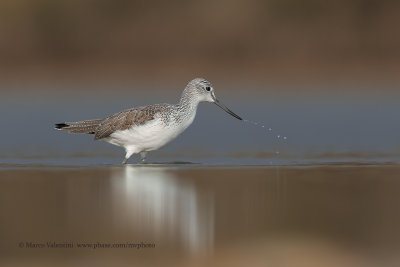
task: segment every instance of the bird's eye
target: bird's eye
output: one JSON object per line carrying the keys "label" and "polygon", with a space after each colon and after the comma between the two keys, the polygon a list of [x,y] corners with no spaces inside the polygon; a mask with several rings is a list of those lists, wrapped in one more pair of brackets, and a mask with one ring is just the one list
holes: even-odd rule
{"label": "bird's eye", "polygon": [[210,91],[210,87],[208,85],[206,88],[206,91]]}

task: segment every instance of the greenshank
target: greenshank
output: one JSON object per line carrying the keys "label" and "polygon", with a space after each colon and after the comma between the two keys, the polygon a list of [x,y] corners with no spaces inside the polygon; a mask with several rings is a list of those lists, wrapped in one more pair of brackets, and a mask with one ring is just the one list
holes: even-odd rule
{"label": "greenshank", "polygon": [[140,153],[143,162],[145,163],[147,152],[159,149],[174,139],[191,125],[195,117],[199,102],[213,102],[229,114],[242,121],[242,118],[237,115],[225,106],[216,98],[212,84],[208,81],[202,78],[196,78],[189,82],[183,91],[179,103],[174,105],[168,104],[158,104],[128,109],[112,115],[103,119],[86,120],[75,122],[68,122],[55,124],[55,128],[59,130],[64,130],[70,133],[89,134],[94,135],[94,140],[101,140],[125,148],[126,154],[122,164],[125,164],[130,157],[134,154]]}

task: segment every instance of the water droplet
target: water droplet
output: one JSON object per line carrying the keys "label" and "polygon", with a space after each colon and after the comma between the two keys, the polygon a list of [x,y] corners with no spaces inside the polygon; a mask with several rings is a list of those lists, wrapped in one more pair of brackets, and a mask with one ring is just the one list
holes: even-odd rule
{"label": "water droplet", "polygon": [[280,138],[280,135],[277,135],[277,138]]}
{"label": "water droplet", "polygon": [[288,137],[284,136],[283,139],[286,140],[287,138]]}
{"label": "water droplet", "polygon": [[267,129],[270,131],[272,131],[272,128]]}

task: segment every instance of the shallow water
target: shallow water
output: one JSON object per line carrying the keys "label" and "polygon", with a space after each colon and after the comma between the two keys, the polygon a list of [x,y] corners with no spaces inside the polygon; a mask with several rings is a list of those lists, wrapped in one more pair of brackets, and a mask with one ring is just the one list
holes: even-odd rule
{"label": "shallow water", "polygon": [[[65,167],[43,166],[19,169],[14,166],[0,170],[1,255],[0,262],[1,266],[55,266],[107,266],[111,265],[172,266],[243,266],[251,262],[253,266],[358,266],[394,266],[400,263],[398,252],[400,248],[400,240],[398,204],[400,200],[400,166],[348,165],[293,167],[219,166],[181,164],[151,164],[145,165],[81,167]],[[137,244],[155,244],[155,248],[83,248],[78,246],[84,244]],[[47,242],[61,244],[73,244],[68,248],[47,248]],[[32,248],[33,244],[43,244],[42,248]]]}
{"label": "shallow water", "polygon": [[[182,135],[162,149],[149,154],[149,161],[192,161],[192,158],[215,158],[230,159],[234,158],[267,159],[271,162],[287,159],[326,159],[349,158],[360,160],[391,158],[395,161],[400,157],[400,126],[398,119],[400,108],[398,104],[399,95],[396,90],[389,94],[354,92],[343,95],[343,88],[335,95],[335,90],[322,94],[279,93],[275,94],[254,90],[247,94],[241,91],[224,91],[222,89],[216,93],[225,105],[244,118],[264,125],[264,128],[237,120],[211,103],[201,103],[195,121]],[[0,99],[0,123],[2,130],[0,141],[0,162],[14,163],[5,159],[11,157],[25,161],[30,157],[35,164],[41,156],[43,164],[50,164],[62,157],[65,164],[78,158],[110,158],[103,163],[114,164],[121,162],[124,154],[123,149],[101,142],[93,142],[93,136],[71,135],[53,129],[54,123],[86,119],[101,118],[119,111],[136,106],[163,102],[176,103],[181,90],[176,90],[176,94],[166,94],[172,91],[152,93],[153,89],[143,90],[147,93],[130,90],[117,93],[100,91],[96,96],[74,90],[70,94],[68,88],[61,88],[58,92],[28,93],[9,93]],[[288,137],[278,139],[278,135]],[[133,158],[131,162],[136,162],[138,158]]]}

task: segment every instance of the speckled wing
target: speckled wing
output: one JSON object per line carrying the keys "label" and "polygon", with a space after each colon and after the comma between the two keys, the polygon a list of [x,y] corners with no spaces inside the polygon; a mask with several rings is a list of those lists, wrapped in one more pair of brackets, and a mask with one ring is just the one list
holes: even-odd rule
{"label": "speckled wing", "polygon": [[151,106],[148,106],[131,109],[119,112],[104,119],[100,125],[96,128],[94,139],[97,140],[105,138],[109,136],[116,131],[121,130],[125,130],[130,128],[134,126],[138,126],[143,124],[154,119],[156,114],[165,106],[162,105],[155,105]]}
{"label": "speckled wing", "polygon": [[94,134],[96,129],[101,123],[104,119],[97,119],[93,120],[88,120],[75,122],[71,122],[59,123],[55,124],[55,128],[59,130],[64,130],[70,132],[68,133],[87,134]]}

